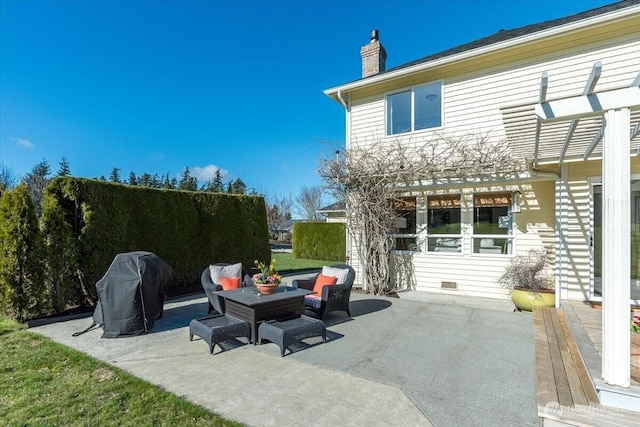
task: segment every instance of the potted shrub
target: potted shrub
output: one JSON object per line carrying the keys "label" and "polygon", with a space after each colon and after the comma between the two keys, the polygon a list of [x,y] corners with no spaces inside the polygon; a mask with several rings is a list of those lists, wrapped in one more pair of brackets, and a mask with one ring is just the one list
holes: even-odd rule
{"label": "potted shrub", "polygon": [[554,281],[547,268],[549,263],[550,250],[544,249],[533,249],[525,254],[515,256],[510,261],[503,274],[498,281],[501,286],[511,290],[511,298],[515,305],[517,310],[522,311],[532,311],[534,306],[547,306],[551,307],[555,306],[555,298]]}

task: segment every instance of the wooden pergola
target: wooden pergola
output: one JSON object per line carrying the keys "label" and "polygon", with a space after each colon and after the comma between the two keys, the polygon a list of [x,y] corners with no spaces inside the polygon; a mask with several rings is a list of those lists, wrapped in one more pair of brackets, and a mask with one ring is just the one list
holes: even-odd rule
{"label": "wooden pergola", "polygon": [[[581,95],[547,101],[548,75],[543,73],[540,86],[539,102],[534,105],[535,117],[535,140],[533,164],[535,169],[543,157],[547,161],[551,158],[562,166],[569,158],[586,160],[592,157],[597,147],[601,147],[602,169],[603,238],[602,243],[602,378],[608,384],[625,387],[630,387],[630,338],[629,317],[630,295],[630,180],[630,156],[638,154],[630,142],[640,134],[640,73],[627,87],[597,92],[596,87],[601,74],[602,66],[600,62],[595,62]],[[556,227],[556,267],[561,282],[566,279],[567,247],[567,184],[562,173],[560,178],[556,180],[556,213],[558,220]],[[567,293],[561,294],[562,286],[556,286],[557,304]],[[549,150],[540,148],[550,144],[550,138],[554,141],[552,145],[556,151],[550,156]],[[551,131],[545,134],[545,127],[549,127]],[[530,116],[525,119],[532,123]],[[577,131],[582,121],[584,125]]]}

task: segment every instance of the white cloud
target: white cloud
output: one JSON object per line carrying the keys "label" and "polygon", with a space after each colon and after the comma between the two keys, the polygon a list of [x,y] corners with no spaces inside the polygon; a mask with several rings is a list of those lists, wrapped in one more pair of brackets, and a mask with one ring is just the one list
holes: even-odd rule
{"label": "white cloud", "polygon": [[31,149],[35,148],[35,147],[31,141],[27,139],[23,138],[13,138],[11,139],[15,141],[20,145],[24,147],[24,148]]}
{"label": "white cloud", "polygon": [[197,178],[199,182],[204,182],[209,181],[215,178],[217,172],[219,169],[223,179],[228,173],[228,171],[220,168],[215,165],[211,164],[203,167],[194,167],[191,171],[191,175]]}

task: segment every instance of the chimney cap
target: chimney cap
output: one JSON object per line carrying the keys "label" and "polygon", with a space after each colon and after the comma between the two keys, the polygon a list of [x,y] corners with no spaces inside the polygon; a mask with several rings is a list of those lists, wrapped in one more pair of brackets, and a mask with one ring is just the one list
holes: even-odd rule
{"label": "chimney cap", "polygon": [[377,29],[373,29],[370,34],[371,43],[372,42],[380,40],[379,39],[379,32]]}

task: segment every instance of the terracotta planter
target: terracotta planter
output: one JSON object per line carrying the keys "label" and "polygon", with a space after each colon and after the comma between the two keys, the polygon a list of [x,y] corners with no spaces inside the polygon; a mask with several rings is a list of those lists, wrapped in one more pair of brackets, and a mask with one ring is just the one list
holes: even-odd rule
{"label": "terracotta planter", "polygon": [[266,295],[275,293],[279,285],[280,284],[274,283],[276,284],[255,284],[256,287],[260,295]]}
{"label": "terracotta planter", "polygon": [[542,290],[534,292],[529,290],[518,288],[514,288],[511,294],[511,298],[516,307],[520,311],[526,311],[531,312],[534,306],[538,306],[555,307],[555,290]]}
{"label": "terracotta planter", "polygon": [[631,378],[636,381],[640,382],[640,333],[631,333]]}

